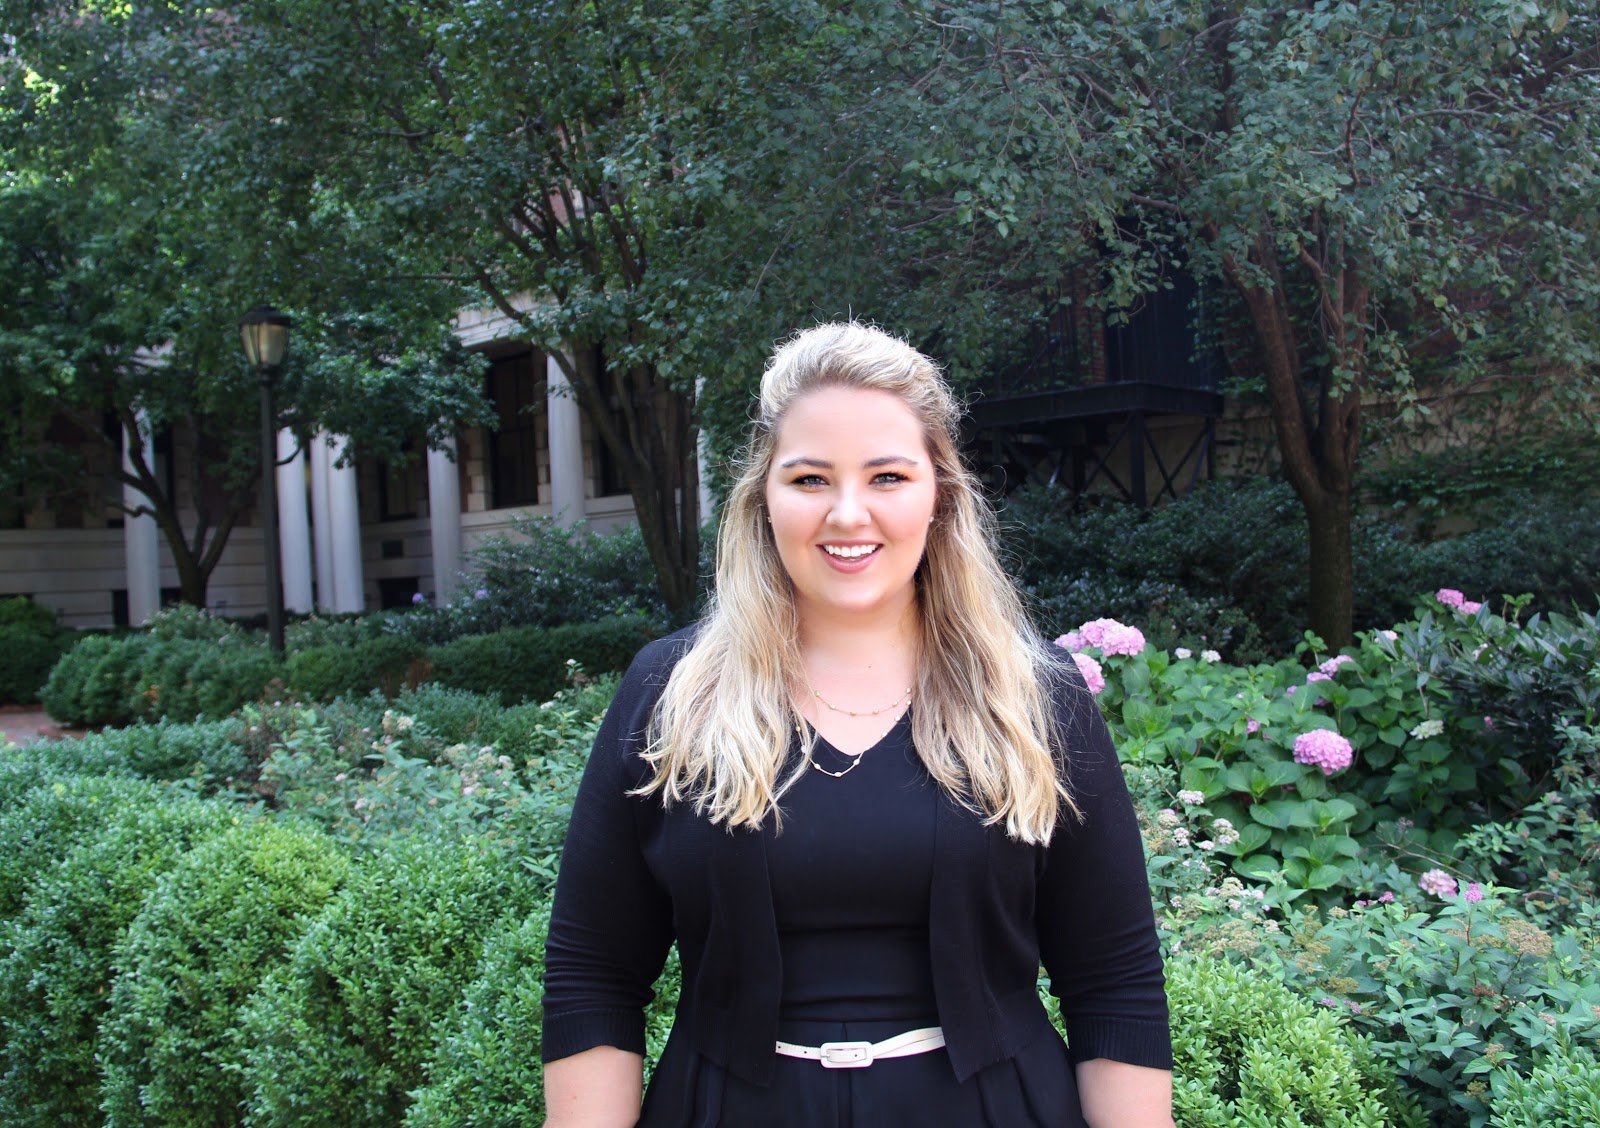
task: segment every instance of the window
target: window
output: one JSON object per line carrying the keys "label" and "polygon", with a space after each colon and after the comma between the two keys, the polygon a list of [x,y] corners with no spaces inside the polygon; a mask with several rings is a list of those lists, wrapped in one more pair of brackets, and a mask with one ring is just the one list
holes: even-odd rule
{"label": "window", "polygon": [[539,503],[539,453],[546,443],[546,368],[543,354],[530,349],[493,358],[488,378],[487,397],[495,406],[498,423],[488,439],[488,469],[491,509]]}
{"label": "window", "polygon": [[[419,511],[420,476],[420,460],[412,458],[401,462],[380,461],[377,465],[377,478],[380,521],[416,518]],[[409,454],[417,448],[415,440],[407,439],[402,447],[402,452]]]}
{"label": "window", "polygon": [[[629,490],[619,464],[601,437],[599,429],[591,421],[589,429],[592,436],[596,496],[628,495]],[[605,404],[603,408],[619,434],[627,435],[619,397],[613,392],[608,391]],[[604,358],[596,346],[596,365],[603,371]],[[607,379],[602,382],[608,386],[611,382]]]}

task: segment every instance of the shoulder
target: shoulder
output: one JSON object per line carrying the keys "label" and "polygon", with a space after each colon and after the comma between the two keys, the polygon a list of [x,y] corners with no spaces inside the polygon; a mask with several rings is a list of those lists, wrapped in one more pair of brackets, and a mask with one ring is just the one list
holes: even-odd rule
{"label": "shoulder", "polygon": [[663,687],[677,664],[693,646],[700,630],[700,623],[695,623],[647,644],[636,654],[624,678],[624,687],[632,683],[639,689]]}

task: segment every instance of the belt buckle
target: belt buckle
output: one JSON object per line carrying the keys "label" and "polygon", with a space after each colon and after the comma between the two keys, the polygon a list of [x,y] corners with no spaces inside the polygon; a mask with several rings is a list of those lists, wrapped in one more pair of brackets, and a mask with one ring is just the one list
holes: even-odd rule
{"label": "belt buckle", "polygon": [[872,1043],[865,1041],[845,1041],[843,1042],[823,1042],[819,1048],[821,1054],[820,1063],[824,1068],[832,1069],[845,1068],[861,1068],[869,1066],[873,1063]]}

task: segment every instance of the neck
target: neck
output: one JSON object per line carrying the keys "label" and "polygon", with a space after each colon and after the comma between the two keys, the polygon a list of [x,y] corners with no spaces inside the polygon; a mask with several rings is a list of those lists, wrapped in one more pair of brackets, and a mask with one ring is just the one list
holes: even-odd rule
{"label": "neck", "polygon": [[828,616],[807,614],[802,607],[799,624],[800,646],[806,665],[812,669],[823,668],[840,673],[859,673],[869,670],[908,670],[913,667],[920,640],[920,612],[913,598],[902,607],[886,614]]}

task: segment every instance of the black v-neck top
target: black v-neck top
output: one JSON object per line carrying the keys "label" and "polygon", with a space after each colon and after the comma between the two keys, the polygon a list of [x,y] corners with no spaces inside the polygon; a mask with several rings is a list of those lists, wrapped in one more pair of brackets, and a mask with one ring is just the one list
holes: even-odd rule
{"label": "black v-neck top", "polygon": [[818,736],[812,755],[815,763],[829,772],[849,771],[837,778],[809,769],[784,796],[782,828],[769,842],[767,853],[783,969],[780,1017],[786,1020],[905,1020],[913,1025],[937,1023],[928,932],[937,793],[912,744],[909,712],[856,763]]}

